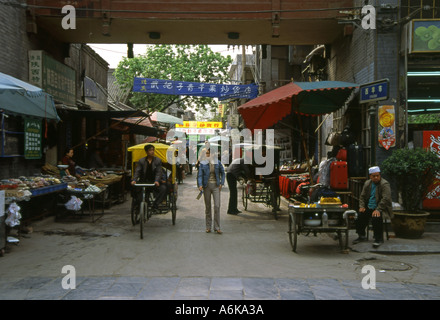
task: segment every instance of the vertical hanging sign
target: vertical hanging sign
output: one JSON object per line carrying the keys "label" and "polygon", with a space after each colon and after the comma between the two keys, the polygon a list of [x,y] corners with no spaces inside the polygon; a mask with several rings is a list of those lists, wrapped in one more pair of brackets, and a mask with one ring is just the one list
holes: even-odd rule
{"label": "vertical hanging sign", "polygon": [[395,147],[396,138],[395,131],[395,110],[393,105],[384,105],[379,107],[378,113],[379,127],[379,135],[378,139],[381,146],[388,150],[392,147]]}
{"label": "vertical hanging sign", "polygon": [[25,127],[24,130],[24,137],[25,141],[24,146],[24,153],[25,159],[42,159],[42,142],[41,144],[42,136],[42,121],[37,119],[32,119],[26,118],[24,122]]}

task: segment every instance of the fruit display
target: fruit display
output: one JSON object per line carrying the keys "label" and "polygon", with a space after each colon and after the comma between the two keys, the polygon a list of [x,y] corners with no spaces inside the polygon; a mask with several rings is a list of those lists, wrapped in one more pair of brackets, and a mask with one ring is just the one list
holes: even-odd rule
{"label": "fruit display", "polygon": [[40,188],[58,184],[61,184],[63,181],[55,177],[50,176],[46,176],[28,177],[22,176],[17,179],[16,178],[6,179],[1,180],[0,190],[11,189],[27,190]]}
{"label": "fruit display", "polygon": [[321,197],[320,201],[318,202],[321,204],[329,204],[333,205],[337,204],[341,205],[342,204],[339,198],[337,197]]}

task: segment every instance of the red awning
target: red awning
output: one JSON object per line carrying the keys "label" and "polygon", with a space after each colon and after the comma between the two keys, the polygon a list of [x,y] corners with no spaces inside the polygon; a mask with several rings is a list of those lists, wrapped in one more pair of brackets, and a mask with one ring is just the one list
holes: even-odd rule
{"label": "red awning", "polygon": [[238,110],[245,121],[246,127],[252,130],[269,128],[293,112],[308,115],[319,115],[333,112],[343,106],[357,84],[335,81],[323,81],[321,82],[300,82],[290,83],[258,97],[240,106]]}

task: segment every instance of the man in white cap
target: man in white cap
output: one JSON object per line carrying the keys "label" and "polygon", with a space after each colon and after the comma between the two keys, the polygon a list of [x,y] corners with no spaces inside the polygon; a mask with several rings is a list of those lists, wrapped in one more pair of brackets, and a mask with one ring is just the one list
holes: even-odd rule
{"label": "man in white cap", "polygon": [[355,244],[366,240],[365,230],[371,218],[374,235],[374,240],[373,247],[378,248],[383,242],[383,216],[387,214],[392,218],[392,203],[390,183],[381,177],[380,169],[377,165],[373,167],[369,168],[369,175],[370,179],[365,182],[359,200],[359,214],[356,223],[356,231],[359,237],[352,242]]}

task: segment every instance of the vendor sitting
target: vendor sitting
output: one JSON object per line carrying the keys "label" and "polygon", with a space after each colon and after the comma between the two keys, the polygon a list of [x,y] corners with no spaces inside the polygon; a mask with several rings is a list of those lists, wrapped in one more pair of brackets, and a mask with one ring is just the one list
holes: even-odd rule
{"label": "vendor sitting", "polygon": [[68,165],[68,168],[65,170],[67,175],[70,175],[75,177],[80,178],[80,173],[79,175],[76,171],[76,164],[73,160],[73,158],[74,152],[72,148],[66,148],[64,157],[62,159],[62,164],[64,165]]}
{"label": "vendor sitting", "polygon": [[[130,183],[135,186],[136,182],[142,183],[154,184],[154,193],[155,199],[153,203],[153,209],[158,210],[158,206],[163,200],[166,194],[167,190],[167,184],[161,184],[162,178],[163,180],[162,162],[159,158],[155,157],[155,149],[153,145],[149,144],[144,147],[147,156],[140,159],[137,164],[132,182]],[[142,191],[141,188],[137,188],[134,193],[131,194],[135,197],[137,203],[140,203]]]}

